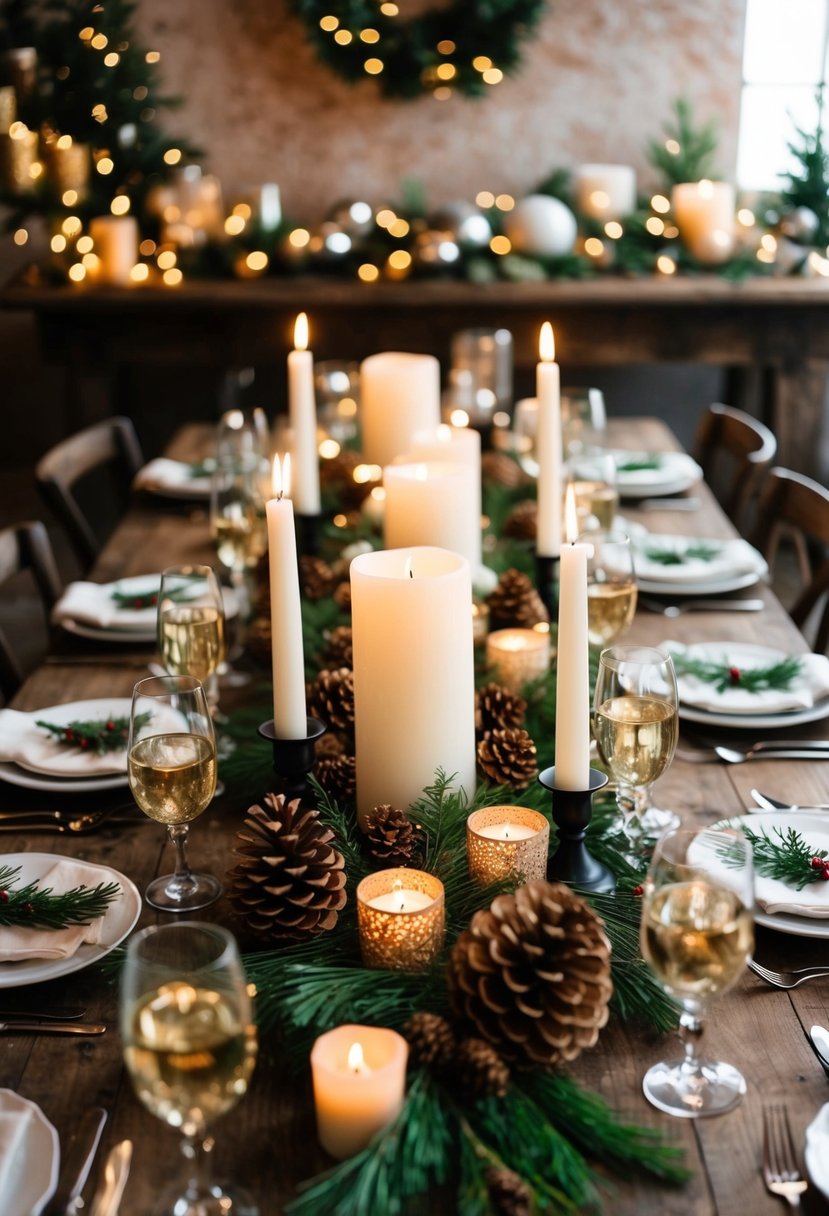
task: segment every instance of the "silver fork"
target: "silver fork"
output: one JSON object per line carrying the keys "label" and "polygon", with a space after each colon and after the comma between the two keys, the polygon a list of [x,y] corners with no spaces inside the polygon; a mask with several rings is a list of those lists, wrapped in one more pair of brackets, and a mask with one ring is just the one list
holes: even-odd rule
{"label": "silver fork", "polygon": [[763,1175],[766,1186],[770,1193],[782,1198],[793,1208],[800,1208],[800,1195],[806,1191],[808,1184],[800,1174],[797,1154],[792,1137],[787,1108],[782,1105],[770,1105],[763,1108]]}
{"label": "silver fork", "polygon": [[829,977],[829,966],[818,966],[789,971],[774,971],[756,963],[753,959],[749,959],[748,966],[757,975],[773,986],[784,989],[790,989],[812,979]]}

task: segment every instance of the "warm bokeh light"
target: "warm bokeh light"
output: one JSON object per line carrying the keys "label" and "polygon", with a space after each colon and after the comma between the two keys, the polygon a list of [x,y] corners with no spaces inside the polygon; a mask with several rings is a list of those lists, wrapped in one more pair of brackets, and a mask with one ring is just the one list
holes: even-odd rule
{"label": "warm bokeh light", "polygon": [[163,272],[163,281],[166,286],[173,287],[179,286],[183,280],[183,275],[180,269],[174,267]]}
{"label": "warm bokeh light", "polygon": [[658,216],[651,216],[646,220],[645,227],[649,234],[656,236],[660,236],[664,233],[665,227],[664,221]]}
{"label": "warm bokeh light", "polygon": [[164,162],[169,165],[174,165],[179,163],[182,158],[182,151],[177,148],[169,148],[164,152],[163,157]]}
{"label": "warm bokeh light", "polygon": [[177,260],[177,253],[171,249],[165,249],[158,254],[157,263],[161,270],[167,270],[176,266]]}
{"label": "warm bokeh light", "polygon": [[357,273],[361,281],[366,282],[375,282],[379,277],[380,271],[376,265],[369,263],[364,263],[359,266]]}
{"label": "warm bokeh light", "polygon": [[131,205],[130,198],[126,195],[118,195],[111,201],[110,208],[113,215],[124,215],[128,213]]}
{"label": "warm bokeh light", "polygon": [[269,261],[268,256],[264,251],[256,250],[249,253],[245,260],[246,265],[249,270],[255,273],[261,273],[267,268]]}
{"label": "warm bokeh light", "polygon": [[294,248],[299,249],[306,248],[310,241],[310,232],[304,228],[296,228],[289,233],[288,240],[289,244]]}
{"label": "warm bokeh light", "polygon": [[501,255],[508,254],[512,248],[509,238],[503,235],[497,235],[492,237],[489,243],[491,251],[496,254]]}
{"label": "warm bokeh light", "polygon": [[149,269],[147,265],[143,263],[140,263],[133,266],[130,272],[130,277],[132,281],[137,283],[146,282],[149,276]]}

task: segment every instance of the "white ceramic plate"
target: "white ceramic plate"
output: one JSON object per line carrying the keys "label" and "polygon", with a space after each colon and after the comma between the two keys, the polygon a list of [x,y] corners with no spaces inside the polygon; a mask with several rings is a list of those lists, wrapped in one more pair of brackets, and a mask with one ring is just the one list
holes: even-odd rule
{"label": "white ceramic plate", "polygon": [[[32,754],[13,762],[19,767],[34,773],[71,780],[90,780],[109,775],[125,775],[127,770],[127,757],[126,740],[122,749],[100,756],[91,757],[78,748],[72,748],[53,740],[45,729],[36,725],[38,718],[61,727],[73,721],[104,721],[121,718],[129,721],[132,703],[130,698],[100,698],[47,707],[31,715],[31,742],[27,749]],[[28,740],[30,732],[27,727],[24,737]]]}
{"label": "white ceramic plate", "polygon": [[[622,468],[617,471],[617,485],[621,499],[637,499],[681,493],[702,479],[702,469],[688,454],[668,452],[659,454],[662,462],[657,469],[625,472]],[[615,450],[613,454],[618,463],[650,455],[642,452]]]}
{"label": "white ceramic plate", "polygon": [[92,640],[114,643],[153,643],[156,639],[156,631],[155,626],[150,630],[127,630],[110,628],[106,629],[72,619],[64,618],[59,622],[61,627],[68,632],[74,635]]}
{"label": "white ceramic plate", "polygon": [[13,763],[0,763],[0,780],[21,788],[58,793],[90,793],[123,787],[128,784],[127,772],[86,778],[72,778],[48,776],[44,774],[29,772]]}
{"label": "white ceramic plate", "polygon": [[806,1129],[805,1160],[809,1174],[816,1187],[829,1199],[829,1102],[821,1108],[816,1117]]}
{"label": "white ceramic plate", "polygon": [[[719,694],[710,686],[699,686],[689,677],[677,674],[680,716],[689,720],[729,726],[765,729],[772,726],[790,726],[821,719],[829,713],[829,700],[825,657],[803,653],[803,673],[794,680],[790,696],[765,692],[758,693],[752,698],[727,690]],[[691,644],[688,648],[667,640],[660,647],[669,651],[676,645],[678,653],[689,652],[694,658],[715,663],[733,662],[740,669],[748,670],[777,663],[787,657],[787,652],[770,647],[727,640]],[[813,704],[804,705],[810,698]]]}
{"label": "white ceramic plate", "polygon": [[823,719],[829,714],[829,697],[810,707],[773,714],[759,715],[755,714],[745,715],[718,713],[680,704],[679,709],[679,718],[705,725],[726,727],[738,729],[749,729],[760,732],[773,729],[802,725]]}
{"label": "white ceramic plate", "polygon": [[154,481],[142,484],[139,488],[143,491],[159,497],[188,501],[209,501],[211,494],[211,480],[208,476],[204,478],[194,478],[186,483],[158,482]]}
{"label": "white ceramic plate", "polygon": [[692,584],[685,582],[673,583],[662,580],[648,580],[637,576],[637,585],[644,593],[689,598],[697,596],[706,597],[722,593],[739,590],[756,584],[766,572],[765,562],[762,567],[751,571],[744,571],[729,577],[713,581],[698,581]]}
{"label": "white ceramic plate", "polygon": [[[107,866],[84,862],[86,866],[98,873],[98,881],[105,882],[117,881],[121,885],[122,896],[109,906],[104,916],[101,940],[98,944],[83,944],[71,957],[57,960],[41,960],[33,959],[10,963],[0,963],[0,989],[17,987],[61,977],[81,970],[105,957],[128,935],[136,923],[141,911],[141,895],[133,882],[121,873]],[[21,868],[17,882],[27,883],[40,879],[60,860],[59,855],[42,853],[2,854],[2,864]]]}
{"label": "white ceramic plate", "polygon": [[3,1216],[39,1216],[45,1205],[56,1191],[60,1160],[59,1138],[56,1130],[36,1104],[22,1097],[12,1090],[3,1088],[0,1092],[0,1111],[22,1114],[29,1110],[30,1116],[22,1141],[18,1149],[2,1198]]}

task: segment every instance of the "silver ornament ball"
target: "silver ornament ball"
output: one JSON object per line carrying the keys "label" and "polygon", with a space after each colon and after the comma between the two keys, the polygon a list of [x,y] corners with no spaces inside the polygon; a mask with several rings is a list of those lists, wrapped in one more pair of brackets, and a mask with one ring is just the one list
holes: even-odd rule
{"label": "silver ornament ball", "polygon": [[489,220],[476,206],[465,201],[454,201],[446,204],[429,217],[429,229],[436,230],[452,234],[453,239],[460,244],[481,248],[488,244],[492,236],[492,230]]}

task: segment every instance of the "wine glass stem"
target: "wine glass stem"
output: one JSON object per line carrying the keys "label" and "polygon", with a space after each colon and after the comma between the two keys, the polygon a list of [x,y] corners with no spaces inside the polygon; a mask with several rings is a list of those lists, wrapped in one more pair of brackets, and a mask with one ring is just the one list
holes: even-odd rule
{"label": "wine glass stem", "polygon": [[685,1056],[682,1066],[683,1073],[690,1078],[696,1077],[701,1079],[701,1063],[697,1053],[697,1048],[703,1036],[703,1026],[698,1013],[690,1010],[684,1010],[680,1015],[678,1032],[685,1051]]}
{"label": "wine glass stem", "polygon": [[203,1201],[211,1196],[212,1168],[210,1155],[215,1144],[214,1139],[203,1130],[186,1134],[181,1139],[181,1151],[188,1163],[190,1172],[185,1197],[191,1204]]}
{"label": "wine glass stem", "polygon": [[189,824],[168,825],[168,834],[175,847],[175,867],[171,886],[181,889],[194,882],[187,855],[187,842],[189,831]]}

